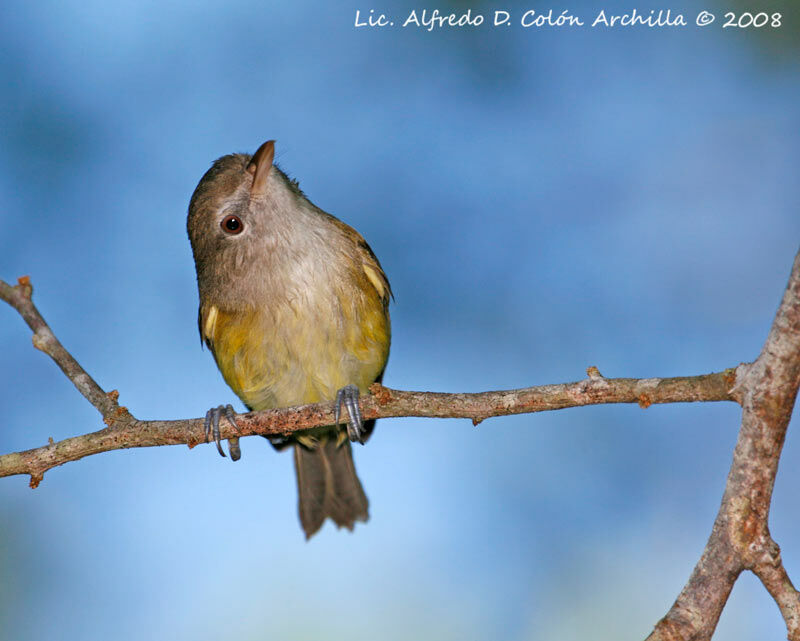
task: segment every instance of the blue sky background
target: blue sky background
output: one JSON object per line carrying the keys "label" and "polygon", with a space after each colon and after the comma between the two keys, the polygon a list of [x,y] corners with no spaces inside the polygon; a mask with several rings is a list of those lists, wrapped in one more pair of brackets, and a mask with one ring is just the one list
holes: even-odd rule
{"label": "blue sky background", "polygon": [[[315,203],[359,229],[379,256],[394,288],[392,352],[384,383],[403,390],[478,391],[577,380],[594,364],[607,376],[645,377],[701,374],[756,358],[782,294],[800,236],[800,67],[797,54],[797,13],[789,1],[766,3],[785,17],[782,29],[722,30],[723,4],[636,4],[685,13],[690,26],[679,29],[508,29],[354,29],[355,10],[384,12],[402,22],[411,5],[247,2],[11,2],[0,9],[0,279],[31,275],[37,304],[63,343],[105,389],[119,389],[121,401],[140,419],[198,417],[213,405],[235,401],[196,334],[197,292],[184,215],[194,186],[215,157],[277,139],[277,159]],[[298,525],[292,460],[256,438],[243,440],[243,461],[221,460],[212,447],[168,447],[103,454],[50,471],[34,492],[23,477],[0,479],[0,639],[326,639],[547,640],[644,638],[677,596],[703,548],[721,497],[741,414],[733,403],[650,407],[604,406],[484,421],[384,419],[366,448],[356,448],[356,463],[371,503],[371,521],[351,534],[329,525],[307,544]],[[25,449],[103,427],[98,416],[48,358],[32,349],[29,331],[12,309],[0,309],[0,452]],[[738,581],[718,628],[719,639],[785,639],[778,609],[752,575]],[[786,442],[770,524],[790,574],[800,582],[800,518],[796,498],[800,445],[792,426]],[[585,18],[620,4],[550,5]],[[717,12],[716,24],[697,29],[693,18],[701,7]],[[509,4],[473,6],[473,13],[534,8]],[[461,12],[467,4],[426,6]]]}

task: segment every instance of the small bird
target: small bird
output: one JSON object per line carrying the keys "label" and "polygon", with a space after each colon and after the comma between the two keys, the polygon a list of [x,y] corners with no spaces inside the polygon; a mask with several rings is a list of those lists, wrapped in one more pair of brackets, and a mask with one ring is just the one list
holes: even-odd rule
{"label": "small bird", "polygon": [[[187,228],[196,268],[200,302],[198,320],[201,339],[212,353],[224,380],[251,411],[336,400],[335,424],[269,439],[278,450],[292,445],[297,475],[299,518],[307,539],[318,531],[328,516],[338,526],[352,530],[356,521],[368,520],[368,501],[353,465],[350,441],[366,442],[374,427],[374,420],[363,422],[358,405],[359,394],[382,377],[389,354],[390,338],[389,300],[392,295],[389,283],[375,254],[357,231],[311,203],[293,180],[274,164],[274,140],[263,143],[254,155],[233,154],[220,157],[203,176],[192,195],[188,211]],[[206,416],[206,438],[212,432],[221,456],[219,422],[223,415],[235,426],[234,409],[229,405],[210,409]],[[232,460],[240,458],[239,439],[228,439]],[[339,421],[342,406],[348,413],[346,429]]]}

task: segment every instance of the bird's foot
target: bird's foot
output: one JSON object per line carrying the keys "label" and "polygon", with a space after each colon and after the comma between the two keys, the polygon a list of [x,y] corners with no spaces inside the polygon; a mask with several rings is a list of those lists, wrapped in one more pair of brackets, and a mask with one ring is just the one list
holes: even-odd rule
{"label": "bird's foot", "polygon": [[351,441],[356,442],[365,443],[367,435],[364,424],[359,405],[359,390],[356,386],[351,384],[344,387],[338,391],[335,406],[335,424],[340,425],[341,409],[343,405],[347,411],[348,416],[347,427],[347,433]]}
{"label": "bird's foot", "polygon": [[[235,414],[232,405],[228,404],[209,409],[204,420],[205,439],[207,443],[212,435],[218,451],[222,458],[226,456],[222,448],[219,423],[223,414],[238,432],[239,428],[235,420]],[[233,461],[238,460],[241,456],[238,436],[228,440],[230,456]]]}

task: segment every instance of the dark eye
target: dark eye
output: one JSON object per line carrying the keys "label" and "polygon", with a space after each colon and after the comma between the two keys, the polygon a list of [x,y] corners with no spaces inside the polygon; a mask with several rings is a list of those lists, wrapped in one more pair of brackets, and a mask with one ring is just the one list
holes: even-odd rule
{"label": "dark eye", "polygon": [[227,215],[220,223],[221,228],[227,233],[234,235],[241,233],[245,227],[240,219],[240,218],[234,215]]}

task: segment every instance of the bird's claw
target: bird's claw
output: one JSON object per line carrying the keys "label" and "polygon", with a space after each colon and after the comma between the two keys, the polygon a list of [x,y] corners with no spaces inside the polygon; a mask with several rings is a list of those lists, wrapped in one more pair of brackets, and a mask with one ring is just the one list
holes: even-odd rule
{"label": "bird's claw", "polygon": [[344,404],[348,415],[347,428],[347,432],[351,441],[356,442],[365,443],[367,436],[359,405],[359,390],[356,386],[351,384],[344,387],[338,391],[335,406],[335,424],[340,425],[341,409]]}
{"label": "bird's claw", "polygon": [[[222,458],[226,456],[222,448],[219,423],[223,414],[233,427],[238,431],[239,429],[235,419],[235,414],[232,405],[228,404],[209,409],[204,420],[205,441],[208,442],[212,435],[218,451]],[[241,455],[238,437],[228,439],[231,459],[235,461],[239,459]]]}
{"label": "bird's claw", "polygon": [[236,437],[228,439],[228,444],[230,457],[233,462],[238,461],[241,457],[241,450],[239,444],[239,437]]}

